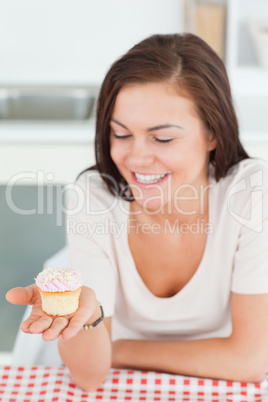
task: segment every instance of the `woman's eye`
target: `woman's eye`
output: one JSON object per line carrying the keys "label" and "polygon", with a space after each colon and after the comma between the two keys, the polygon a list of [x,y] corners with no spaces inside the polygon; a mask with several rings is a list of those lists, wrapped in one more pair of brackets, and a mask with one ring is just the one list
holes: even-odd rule
{"label": "woman's eye", "polygon": [[172,139],[171,138],[165,139],[155,138],[155,141],[162,143],[168,143],[172,141]]}
{"label": "woman's eye", "polygon": [[113,136],[118,139],[125,139],[130,137],[130,135],[125,134],[127,135],[119,135],[113,132]]}

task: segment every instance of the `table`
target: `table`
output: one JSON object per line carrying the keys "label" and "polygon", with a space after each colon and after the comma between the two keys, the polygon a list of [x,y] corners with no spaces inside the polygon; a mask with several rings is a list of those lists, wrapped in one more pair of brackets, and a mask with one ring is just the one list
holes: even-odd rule
{"label": "table", "polygon": [[263,381],[259,383],[246,383],[212,380],[153,372],[147,372],[128,370],[119,370],[111,369],[106,379],[97,391],[88,393],[84,392],[71,381],[67,367],[45,367],[41,366],[27,367],[0,366],[0,402],[83,402],[100,401],[104,402],[111,401],[157,401],[166,402],[170,401],[213,402],[268,402],[268,373]]}

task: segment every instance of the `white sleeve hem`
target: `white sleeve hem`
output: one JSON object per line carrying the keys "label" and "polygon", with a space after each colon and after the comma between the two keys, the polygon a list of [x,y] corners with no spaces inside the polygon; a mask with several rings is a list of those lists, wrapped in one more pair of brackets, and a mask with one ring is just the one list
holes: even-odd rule
{"label": "white sleeve hem", "polygon": [[239,280],[236,281],[234,277],[233,281],[231,291],[235,293],[242,294],[268,294],[268,277],[266,278],[243,278],[242,280],[240,276]]}

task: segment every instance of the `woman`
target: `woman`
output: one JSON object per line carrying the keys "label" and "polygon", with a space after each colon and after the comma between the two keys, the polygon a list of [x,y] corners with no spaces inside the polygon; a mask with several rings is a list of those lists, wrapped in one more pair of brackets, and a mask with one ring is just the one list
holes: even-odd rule
{"label": "woman", "polygon": [[[75,186],[77,192],[70,197],[67,230],[72,266],[81,271],[84,283],[79,308],[73,316],[53,318],[44,314],[40,307],[40,299],[35,285],[10,291],[6,298],[13,303],[33,304],[32,314],[21,326],[24,332],[42,334],[44,340],[59,339],[58,348],[63,361],[69,368],[72,379],[85,390],[92,390],[99,386],[111,366],[115,367],[153,370],[204,377],[244,381],[260,381],[268,366],[268,267],[267,188],[268,170],[266,164],[249,158],[238,139],[238,127],[227,76],[223,63],[207,44],[192,34],[155,35],[139,43],[112,65],[102,85],[98,102],[96,136],[96,167],[82,173]],[[82,326],[95,322],[102,315],[97,300],[101,300],[106,318],[91,331],[81,331]]]}

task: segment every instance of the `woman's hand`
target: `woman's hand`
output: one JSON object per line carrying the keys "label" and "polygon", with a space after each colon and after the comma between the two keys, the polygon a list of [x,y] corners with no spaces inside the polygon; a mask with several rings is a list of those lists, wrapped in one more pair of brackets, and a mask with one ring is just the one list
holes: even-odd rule
{"label": "woman's hand", "polygon": [[42,309],[41,297],[39,292],[37,286],[34,284],[24,288],[20,287],[12,289],[6,293],[6,300],[13,304],[25,304],[32,305],[32,310],[30,316],[21,324],[21,328],[25,333],[38,334],[42,334],[42,338],[46,341],[56,340],[61,335],[66,340],[75,336],[80,330],[83,325],[90,321],[98,307],[98,303],[94,291],[86,286],[82,286],[82,288],[79,300],[79,306],[76,312],[70,315],[62,316],[51,316],[46,314]]}

